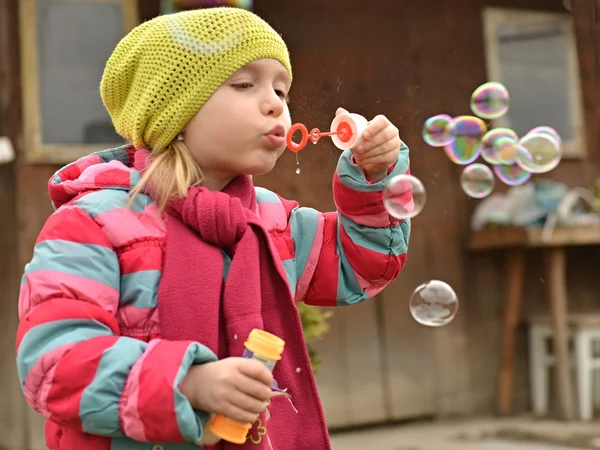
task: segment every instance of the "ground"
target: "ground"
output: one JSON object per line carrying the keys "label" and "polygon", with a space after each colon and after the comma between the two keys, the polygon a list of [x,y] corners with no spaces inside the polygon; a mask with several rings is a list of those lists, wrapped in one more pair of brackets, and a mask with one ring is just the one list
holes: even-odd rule
{"label": "ground", "polygon": [[530,417],[521,417],[506,419],[474,419],[413,423],[344,432],[332,432],[333,450],[363,450],[367,449],[388,450],[555,450],[600,449],[600,421],[586,423],[578,422],[571,423],[549,420],[540,420]]}

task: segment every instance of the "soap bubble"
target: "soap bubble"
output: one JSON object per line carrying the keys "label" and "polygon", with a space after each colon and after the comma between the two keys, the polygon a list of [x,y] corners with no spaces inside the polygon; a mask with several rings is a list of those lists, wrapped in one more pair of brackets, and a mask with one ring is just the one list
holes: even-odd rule
{"label": "soap bubble", "polygon": [[426,192],[424,187],[420,180],[411,175],[398,175],[393,177],[383,191],[383,200],[384,206],[388,213],[393,217],[400,220],[411,218],[419,214],[422,210],[426,201]]}
{"label": "soap bubble", "polygon": [[562,149],[562,139],[560,135],[554,128],[547,126],[538,126],[529,131],[527,134],[546,134],[552,137],[558,142],[560,148],[561,146]]}
{"label": "soap bubble", "polygon": [[550,134],[536,133],[529,133],[519,141],[519,148],[516,154],[516,162],[520,168],[528,172],[535,173],[545,173],[554,169],[559,163],[561,159],[561,151],[559,142],[554,139]]}
{"label": "soap bubble", "polygon": [[495,140],[494,145],[494,152],[501,165],[502,164],[507,165],[511,165],[515,163],[516,159],[516,155],[518,146],[518,142],[511,137],[506,137],[502,136]]}
{"label": "soap bubble", "polygon": [[512,186],[516,186],[521,185],[528,181],[531,176],[531,173],[524,170],[517,164],[511,165],[497,165],[493,167],[494,172],[501,181],[507,185]]}
{"label": "soap bubble", "polygon": [[488,82],[478,87],[473,93],[471,97],[471,109],[475,115],[484,119],[493,119],[498,118],[505,114],[509,107],[509,95],[508,91],[504,85],[498,82]]}
{"label": "soap bubble", "polygon": [[463,190],[467,195],[473,198],[483,198],[488,196],[493,191],[495,183],[495,178],[490,168],[483,164],[475,163],[466,167],[461,174],[460,183]]}
{"label": "soap bubble", "polygon": [[462,165],[466,165],[476,160],[480,153],[481,147],[481,140],[487,129],[485,122],[477,117],[469,116],[460,116],[453,119],[448,125],[450,133],[455,139],[443,148],[450,160],[456,164]]}
{"label": "soap bubble", "polygon": [[425,142],[429,145],[435,147],[442,147],[451,143],[455,139],[450,133],[450,131],[448,126],[453,117],[446,114],[438,114],[427,119],[422,130],[422,135]]}
{"label": "soap bubble", "polygon": [[501,164],[497,154],[495,145],[496,141],[503,137],[510,138],[518,142],[518,135],[512,129],[506,128],[496,128],[487,132],[482,138],[481,151],[481,155],[484,160],[490,164]]}
{"label": "soap bubble", "polygon": [[459,304],[458,299],[454,291],[447,283],[437,280],[432,280],[417,287],[411,296],[409,302],[410,311],[413,317],[418,323],[428,326],[441,326],[446,325],[452,321],[457,314]]}

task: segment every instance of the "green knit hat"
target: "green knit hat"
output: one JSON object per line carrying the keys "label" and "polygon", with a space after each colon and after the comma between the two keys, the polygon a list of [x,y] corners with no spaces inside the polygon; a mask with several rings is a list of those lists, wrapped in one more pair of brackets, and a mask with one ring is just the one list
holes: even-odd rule
{"label": "green knit hat", "polygon": [[101,97],[117,131],[121,136],[133,142],[135,148],[146,148],[159,152],[172,142],[177,135],[225,80],[242,67],[256,59],[271,58],[280,61],[292,77],[291,65],[288,50],[282,38],[268,23],[253,13],[239,8],[218,7],[195,10],[160,16],[138,26],[120,41],[107,63],[100,85]]}

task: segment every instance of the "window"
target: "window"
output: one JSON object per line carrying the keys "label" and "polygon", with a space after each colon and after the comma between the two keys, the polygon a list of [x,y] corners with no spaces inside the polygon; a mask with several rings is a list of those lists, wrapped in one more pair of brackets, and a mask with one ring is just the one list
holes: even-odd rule
{"label": "window", "polygon": [[556,129],[564,141],[563,158],[581,158],[585,153],[583,119],[579,71],[573,23],[571,14],[535,11],[486,8],[483,15],[488,79],[501,82],[508,88],[511,98],[510,108],[506,115],[492,122],[494,127],[507,127],[513,129],[520,137],[538,125],[547,125]]}
{"label": "window", "polygon": [[20,0],[23,110],[25,158],[28,162],[62,164],[102,149],[123,144],[123,139],[117,135],[100,98],[99,85],[106,62],[120,39],[137,24],[137,9],[136,0]]}

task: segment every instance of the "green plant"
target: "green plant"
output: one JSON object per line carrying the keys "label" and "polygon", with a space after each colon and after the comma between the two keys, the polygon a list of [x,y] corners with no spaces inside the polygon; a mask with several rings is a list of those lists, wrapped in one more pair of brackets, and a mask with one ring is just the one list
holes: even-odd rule
{"label": "green plant", "polygon": [[323,339],[329,329],[329,320],[333,313],[332,311],[325,310],[321,308],[307,305],[301,302],[297,303],[302,323],[305,338],[312,367],[313,372],[317,373],[320,368],[321,364],[316,348],[314,347],[314,343]]}

